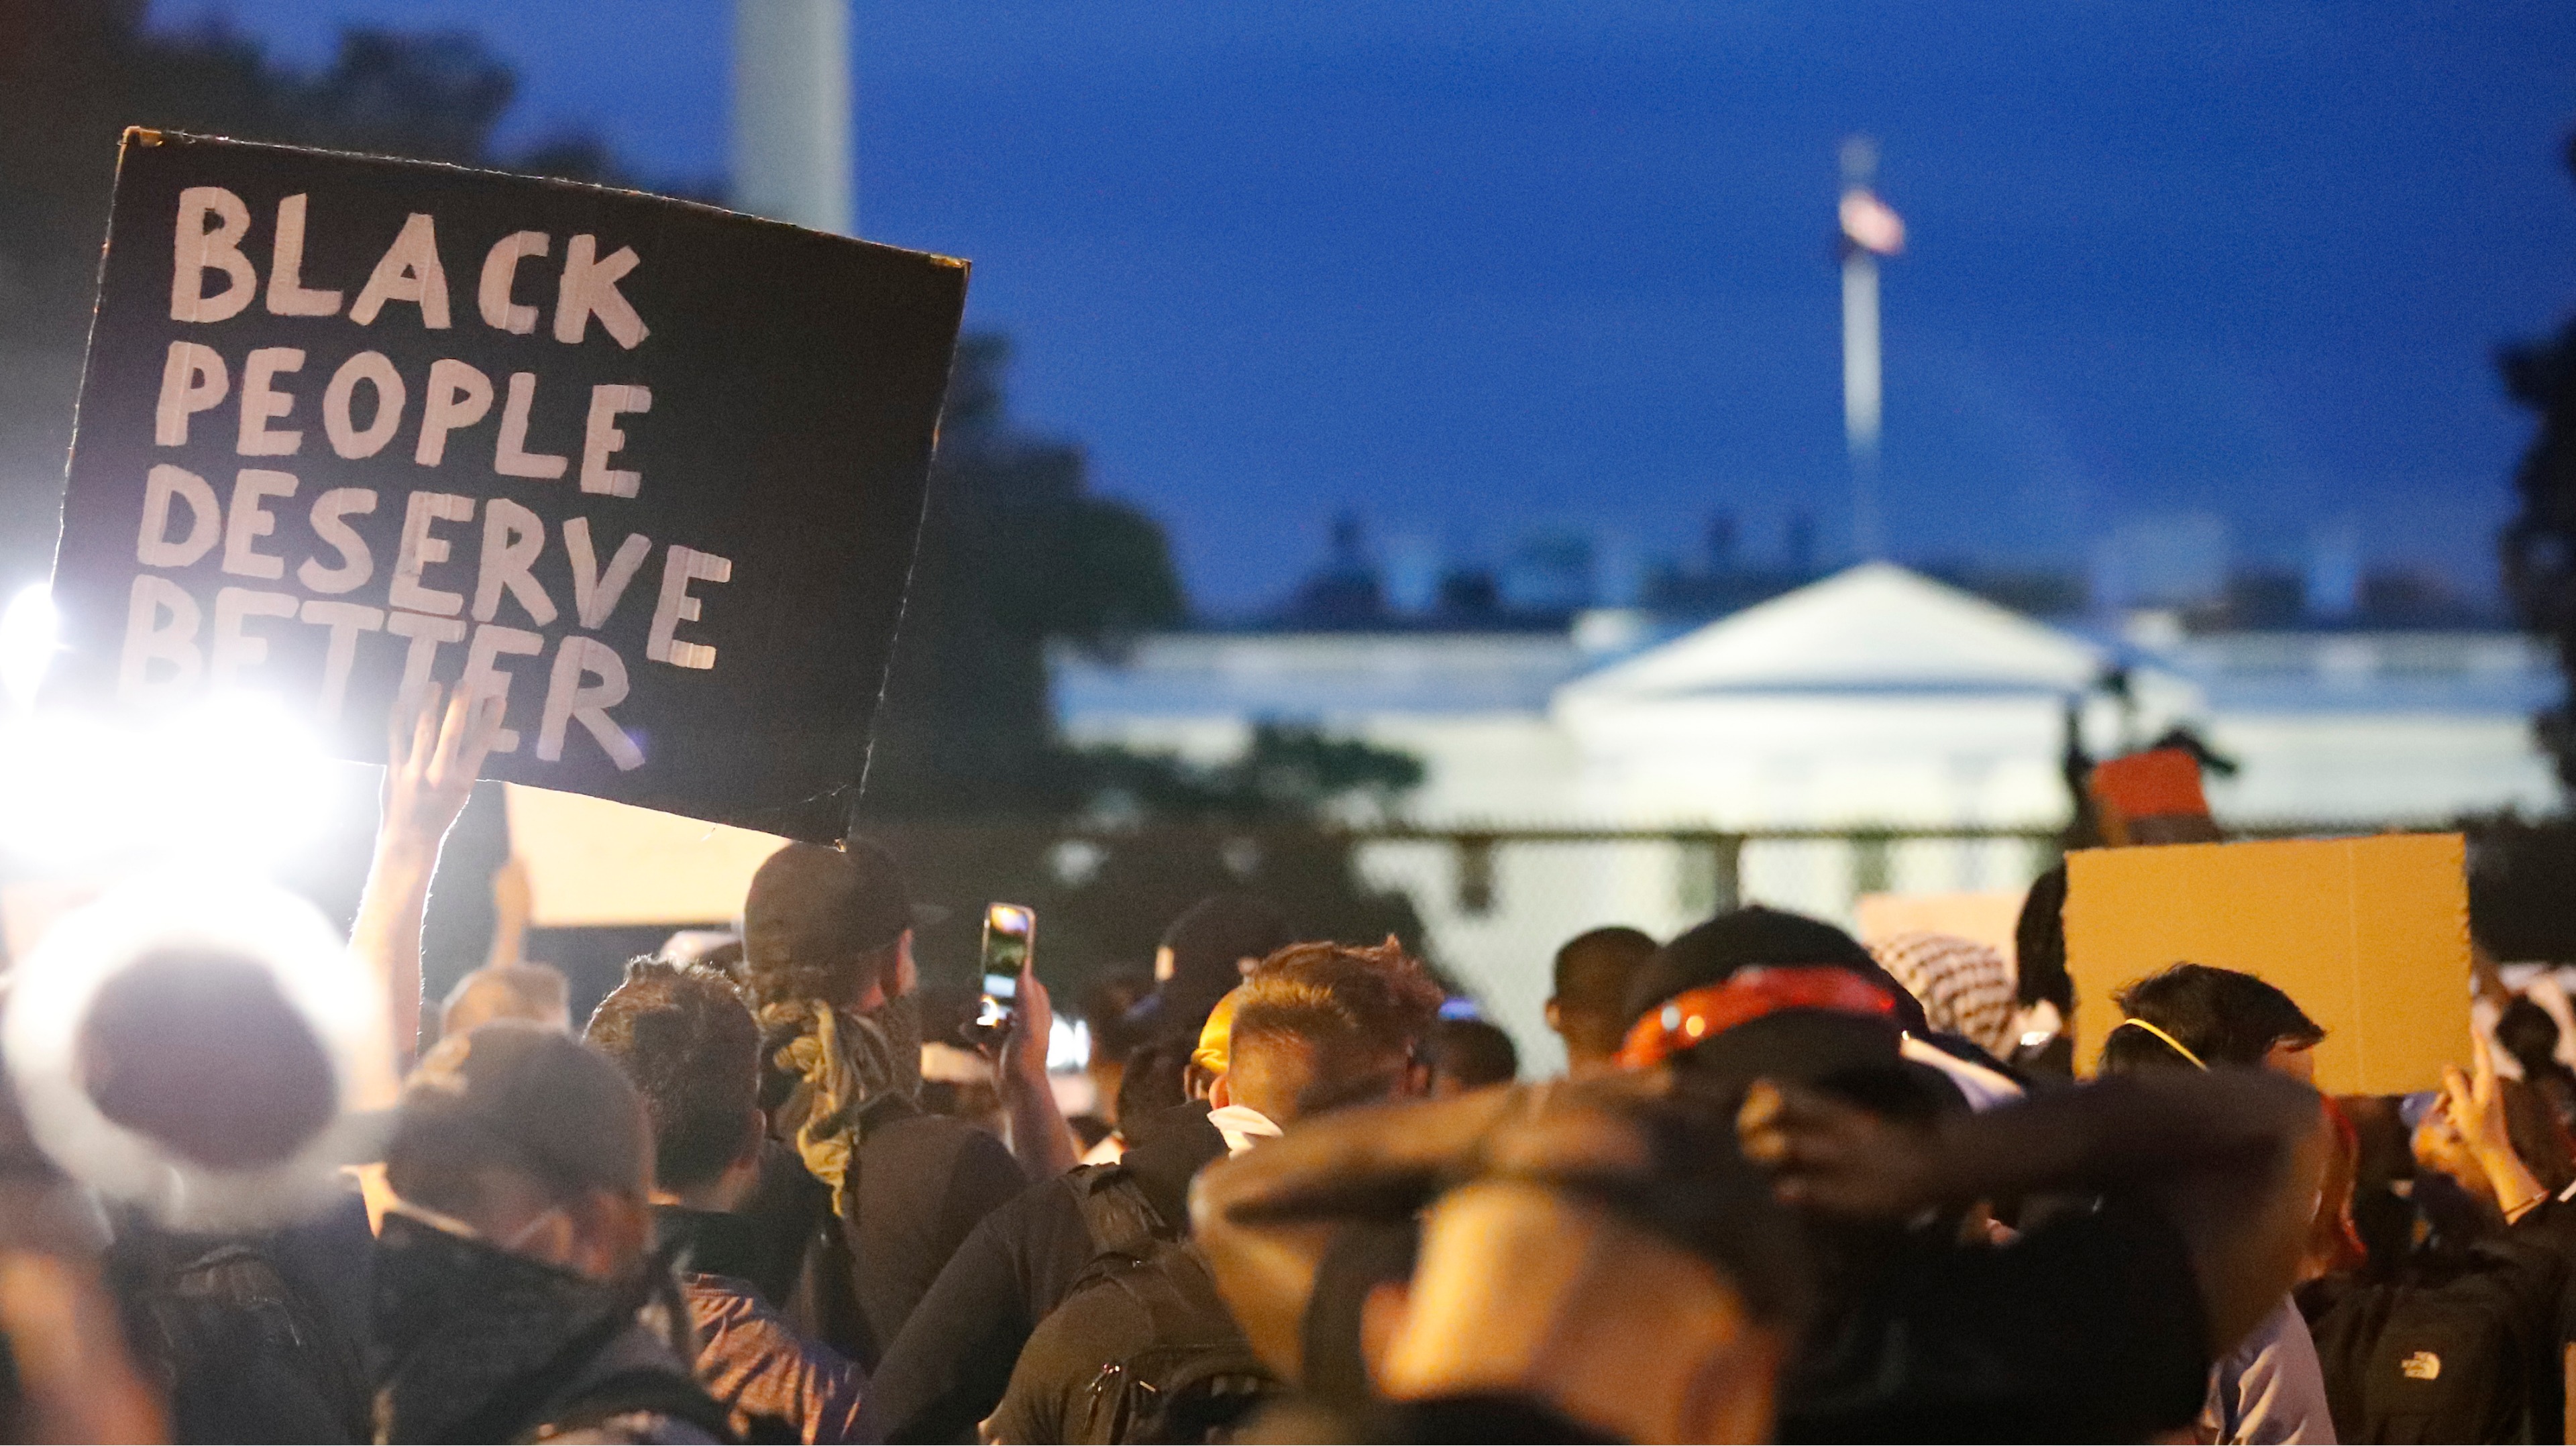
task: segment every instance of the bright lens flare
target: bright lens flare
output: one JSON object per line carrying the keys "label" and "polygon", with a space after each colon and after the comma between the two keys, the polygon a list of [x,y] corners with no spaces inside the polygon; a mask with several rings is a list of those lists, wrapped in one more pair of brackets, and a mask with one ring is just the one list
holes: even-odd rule
{"label": "bright lens flare", "polygon": [[21,589],[0,613],[0,689],[22,713],[31,708],[58,646],[58,624],[48,585],[40,583]]}
{"label": "bright lens flare", "polygon": [[132,725],[62,712],[0,719],[0,848],[41,867],[83,869],[114,863],[196,860],[253,869],[269,866],[317,834],[335,802],[340,776],[312,734],[271,698],[245,693],[219,696],[153,724]]}

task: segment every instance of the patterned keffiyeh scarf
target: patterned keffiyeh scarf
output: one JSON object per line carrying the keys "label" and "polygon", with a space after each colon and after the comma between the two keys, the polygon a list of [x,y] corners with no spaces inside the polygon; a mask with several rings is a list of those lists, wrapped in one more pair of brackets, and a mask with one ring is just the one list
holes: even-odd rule
{"label": "patterned keffiyeh scarf", "polygon": [[868,1103],[889,1094],[917,1098],[920,1081],[921,1031],[918,1001],[907,993],[861,1015],[812,999],[782,1001],[762,1007],[757,1016],[765,1038],[787,1040],[773,1049],[769,1065],[799,1080],[781,1112],[795,1122],[793,1141],[808,1171],[831,1189],[835,1211],[847,1216],[852,1202],[847,1199],[850,1162],[857,1147],[857,1116]]}

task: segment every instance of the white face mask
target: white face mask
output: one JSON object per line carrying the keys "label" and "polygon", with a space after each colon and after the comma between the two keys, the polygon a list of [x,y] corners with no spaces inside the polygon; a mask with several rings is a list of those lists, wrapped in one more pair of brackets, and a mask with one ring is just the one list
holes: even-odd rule
{"label": "white face mask", "polygon": [[563,1207],[554,1207],[529,1220],[506,1241],[499,1242],[499,1248],[518,1254],[523,1243],[551,1220],[564,1215]]}
{"label": "white face mask", "polygon": [[486,1243],[508,1252],[519,1253],[524,1243],[550,1221],[565,1214],[563,1206],[552,1207],[527,1221],[506,1239],[495,1240],[462,1218],[407,1200],[397,1200],[389,1213],[401,1213],[447,1233]]}

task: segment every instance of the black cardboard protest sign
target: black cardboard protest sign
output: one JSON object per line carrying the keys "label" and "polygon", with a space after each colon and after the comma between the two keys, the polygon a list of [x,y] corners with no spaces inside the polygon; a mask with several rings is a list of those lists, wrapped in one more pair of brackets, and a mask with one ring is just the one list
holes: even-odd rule
{"label": "black cardboard protest sign", "polygon": [[507,730],[484,775],[822,840],[837,835],[861,772],[917,536],[932,441],[964,301],[966,264],[635,193],[430,165],[130,130],[123,144],[52,584],[67,646],[46,683],[45,706],[172,716],[227,688],[264,691],[310,721],[341,757],[381,762],[388,714],[401,688],[425,679],[504,694]]}

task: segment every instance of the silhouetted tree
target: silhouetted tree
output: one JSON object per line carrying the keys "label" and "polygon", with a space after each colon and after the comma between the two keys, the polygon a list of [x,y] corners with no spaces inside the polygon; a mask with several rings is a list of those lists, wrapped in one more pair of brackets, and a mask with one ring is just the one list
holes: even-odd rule
{"label": "silhouetted tree", "polygon": [[1045,655],[1051,643],[1109,649],[1139,632],[1178,624],[1186,612],[1160,525],[1134,508],[1087,492],[1085,456],[1076,444],[1024,433],[1007,416],[1001,384],[1010,346],[996,335],[966,337],[954,366],[902,629],[880,716],[861,809],[866,818],[1058,818],[1082,811],[1088,800],[1055,754]]}
{"label": "silhouetted tree", "polygon": [[959,347],[901,636],[878,723],[859,825],[894,842],[924,896],[964,907],[922,941],[929,966],[955,978],[968,969],[981,902],[1004,897],[1040,908],[1043,968],[1058,985],[1077,984],[1098,969],[1146,960],[1166,923],[1199,897],[1224,889],[1251,889],[1274,898],[1306,932],[1371,942],[1392,932],[1419,944],[1420,924],[1406,899],[1367,890],[1335,821],[1385,813],[1422,775],[1411,757],[1303,728],[1258,727],[1244,756],[1213,767],[1108,747],[1068,748],[1055,731],[1047,677],[1050,647],[1113,653],[1140,633],[1184,622],[1187,605],[1160,526],[1136,509],[1089,493],[1080,447],[1024,431],[1008,415],[1002,384],[1010,349],[999,336],[970,336]]}
{"label": "silhouetted tree", "polygon": [[[2500,360],[2507,393],[2538,416],[2539,426],[2515,476],[2520,508],[2501,537],[2502,570],[2511,601],[2523,626],[2555,644],[2562,674],[2576,690],[2576,320],[2571,320],[2553,340],[2508,348]],[[2576,716],[2569,698],[2534,720],[2539,741],[2553,756],[2563,786],[2576,793]],[[2576,172],[2576,137],[2571,137],[2567,157],[2571,172]]]}
{"label": "silhouetted tree", "polygon": [[522,155],[502,154],[492,134],[516,91],[508,65],[471,35],[348,30],[330,67],[311,73],[270,61],[256,42],[218,25],[172,35],[145,29],[145,0],[0,0],[0,227],[0,577],[39,575],[49,558],[120,133],[135,125],[501,168],[587,180],[617,180],[605,146],[584,136],[557,137]]}

